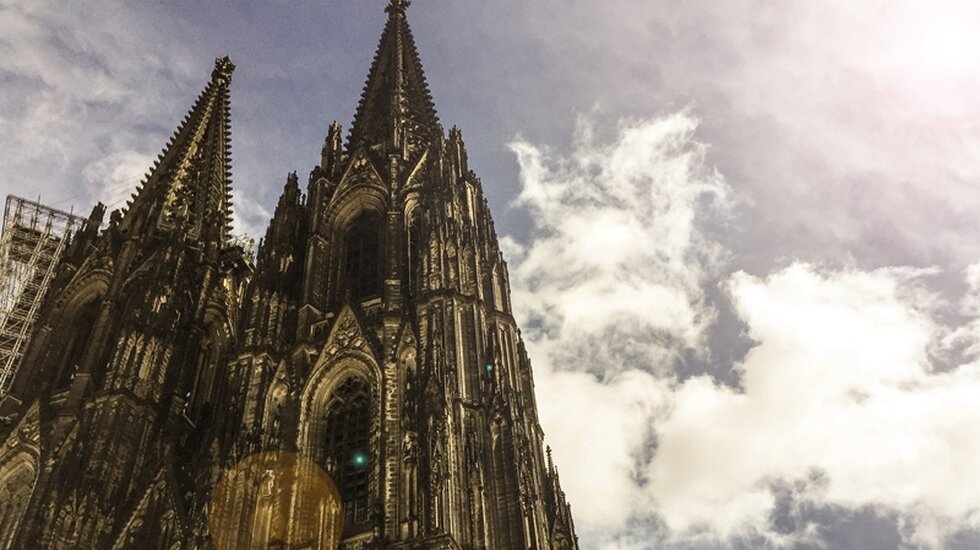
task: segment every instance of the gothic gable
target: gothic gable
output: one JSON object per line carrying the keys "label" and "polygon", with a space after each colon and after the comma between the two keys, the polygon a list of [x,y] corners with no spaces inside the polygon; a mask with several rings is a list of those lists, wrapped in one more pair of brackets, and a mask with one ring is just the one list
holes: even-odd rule
{"label": "gothic gable", "polygon": [[426,147],[413,163],[407,177],[405,179],[405,184],[401,191],[406,192],[424,187],[425,183],[425,177],[428,166],[430,147]]}
{"label": "gothic gable", "polygon": [[[300,396],[301,425],[305,425],[307,420],[316,416],[316,411],[323,405],[335,386],[350,376],[356,376],[367,381],[376,392],[382,378],[378,358],[373,340],[363,329],[363,324],[350,306],[345,306],[339,314],[333,326]],[[301,436],[300,445],[303,448],[305,436]]]}
{"label": "gothic gable", "polygon": [[342,309],[332,327],[321,353],[320,363],[347,354],[359,355],[365,354],[376,360],[377,354],[372,339],[363,329],[363,325],[349,304]]}
{"label": "gothic gable", "polygon": [[379,171],[363,147],[359,147],[352,156],[334,194],[334,202],[338,201],[347,193],[358,187],[372,187],[383,189],[385,179]]}
{"label": "gothic gable", "polygon": [[179,548],[185,534],[186,519],[179,501],[174,495],[172,489],[176,484],[168,468],[164,467],[159,471],[134,508],[112,546],[112,550],[137,549],[153,549],[168,550],[172,548]]}
{"label": "gothic gable", "polygon": [[416,340],[414,327],[410,321],[406,321],[402,326],[397,341],[397,346],[392,346],[392,350],[396,357],[405,359],[410,355],[413,359],[417,352],[418,345]]}
{"label": "gothic gable", "polygon": [[0,468],[11,457],[26,450],[39,457],[40,453],[41,441],[39,404],[35,402],[28,410],[9,433],[0,448]]}

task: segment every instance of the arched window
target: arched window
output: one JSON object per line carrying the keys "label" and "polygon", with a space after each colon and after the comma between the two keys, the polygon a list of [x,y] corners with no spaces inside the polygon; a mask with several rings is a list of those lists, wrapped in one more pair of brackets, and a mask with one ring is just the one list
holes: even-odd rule
{"label": "arched window", "polygon": [[499,266],[494,266],[492,273],[492,291],[494,307],[498,311],[504,311],[504,290]]}
{"label": "arched window", "polygon": [[194,385],[191,391],[191,410],[196,417],[212,406],[215,392],[216,374],[221,361],[222,349],[221,334],[216,327],[211,327],[206,331],[195,361],[195,374]]}
{"label": "arched window", "polygon": [[288,387],[282,382],[275,384],[269,391],[265,405],[265,411],[264,430],[266,443],[274,448],[278,446],[281,442],[283,433],[284,411],[288,391]]}
{"label": "arched window", "polygon": [[353,300],[362,300],[380,295],[381,280],[379,218],[376,213],[364,213],[355,220],[348,229],[345,238],[345,278]]}
{"label": "arched window", "polygon": [[93,299],[78,309],[76,314],[65,324],[65,343],[62,349],[61,360],[59,365],[57,382],[54,391],[62,391],[68,389],[81,365],[85,352],[91,338],[99,308],[99,299]]}
{"label": "arched window", "polygon": [[19,456],[11,462],[0,473],[0,548],[8,548],[27,507],[36,481],[36,462],[25,453]]}
{"label": "arched window", "polygon": [[326,469],[338,486],[343,501],[345,534],[357,533],[368,526],[368,473],[373,459],[370,447],[371,411],[370,388],[366,381],[358,377],[351,377],[342,383],[333,394],[326,410],[324,452]]}
{"label": "arched window", "polygon": [[408,235],[408,288],[411,296],[418,297],[421,292],[422,286],[422,258],[425,253],[425,247],[422,242],[422,233],[421,220],[416,216],[410,223]]}

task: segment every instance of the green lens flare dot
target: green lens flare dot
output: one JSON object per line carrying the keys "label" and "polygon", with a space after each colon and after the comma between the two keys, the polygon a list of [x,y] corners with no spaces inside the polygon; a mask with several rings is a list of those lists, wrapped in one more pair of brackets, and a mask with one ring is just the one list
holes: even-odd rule
{"label": "green lens flare dot", "polygon": [[351,464],[356,468],[360,469],[366,467],[368,463],[368,456],[366,452],[361,451],[357,451],[352,454],[351,459]]}

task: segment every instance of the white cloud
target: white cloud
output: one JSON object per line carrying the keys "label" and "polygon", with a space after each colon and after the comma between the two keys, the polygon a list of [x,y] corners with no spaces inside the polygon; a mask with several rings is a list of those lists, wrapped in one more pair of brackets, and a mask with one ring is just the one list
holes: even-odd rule
{"label": "white cloud", "polygon": [[[968,0],[890,0],[795,2],[689,0],[685,2],[573,2],[541,0],[527,6],[509,39],[514,42],[529,33],[540,47],[533,73],[521,76],[534,82],[538,93],[519,96],[553,121],[572,105],[580,109],[599,102],[612,113],[658,115],[692,104],[703,121],[702,138],[713,144],[712,161],[737,185],[747,213],[736,238],[726,239],[741,267],[760,271],[785,258],[856,263],[872,267],[900,263],[971,262],[980,233],[972,215],[980,206],[980,135],[977,131],[980,62],[974,53],[980,30],[980,3]],[[513,127],[533,129],[542,121],[521,111],[526,121],[513,121]],[[545,138],[556,142],[562,137],[553,133]]]}
{"label": "white cloud", "polygon": [[257,242],[265,233],[266,227],[274,214],[249,196],[233,187],[232,192],[232,219],[233,231],[237,234],[246,235]]}
{"label": "white cloud", "polygon": [[82,170],[81,175],[91,196],[95,197],[112,209],[122,208],[134,192],[142,179],[153,163],[154,157],[149,154],[144,154],[131,150],[122,150],[108,155],[103,158],[87,164]]}
{"label": "white cloud", "polygon": [[[699,217],[709,214],[712,201],[722,206],[729,192],[720,175],[704,166],[705,147],[692,139],[696,121],[684,113],[656,121],[623,121],[613,144],[598,144],[588,120],[579,120],[576,153],[564,158],[521,141],[511,144],[521,166],[523,189],[516,203],[528,210],[534,219],[533,246],[525,249],[509,244],[515,292],[521,295],[513,303],[540,347],[549,346],[549,354],[562,357],[554,366],[586,369],[598,353],[606,362],[641,357],[645,366],[668,365],[679,352],[699,347],[704,329],[713,319],[713,312],[705,306],[701,283],[712,270],[722,251],[702,237],[697,225]],[[630,346],[629,339],[645,342],[655,340],[658,344]],[[607,346],[607,337],[618,335],[624,338]]]}
{"label": "white cloud", "polygon": [[[111,204],[132,192],[179,119],[192,100],[186,90],[203,84],[206,71],[193,66],[189,59],[203,60],[190,57],[181,45],[172,43],[124,5],[104,4],[83,5],[12,1],[0,8],[0,64],[6,96],[0,111],[0,133],[6,138],[0,152],[0,161],[7,177],[1,190],[31,196],[43,195],[42,201],[73,202],[77,210],[85,210],[97,200]],[[187,96],[185,103],[173,99]]]}
{"label": "white cloud", "polygon": [[[587,124],[580,125],[576,149],[566,157],[524,142],[515,145],[525,187],[517,203],[530,211],[537,226],[529,242],[504,241],[511,268],[515,305],[535,362],[541,416],[582,532],[600,548],[649,548],[656,544],[728,546],[741,539],[772,547],[820,539],[822,526],[802,509],[873,510],[884,518],[895,518],[909,546],[938,549],[957,530],[980,529],[980,437],[980,361],[936,365],[936,357],[956,343],[967,358],[979,348],[980,264],[969,271],[972,290],[959,307],[968,320],[957,327],[946,326],[950,307],[928,288],[937,271],[897,267],[877,270],[839,269],[795,263],[762,277],[740,272],[723,277],[728,299],[755,345],[736,367],[738,387],[723,384],[709,375],[685,377],[676,368],[683,351],[710,360],[706,342],[716,317],[705,291],[726,257],[699,229],[706,216],[725,216],[727,189],[721,177],[705,166],[704,147],[693,138],[697,123],[685,113],[650,121],[622,121],[611,143],[597,144]],[[792,526],[776,525],[779,513],[792,516]]]}
{"label": "white cloud", "polygon": [[[6,191],[33,197],[42,194],[42,200],[65,206],[67,202],[83,213],[98,200],[114,209],[123,207],[144,176],[206,81],[208,58],[163,34],[156,24],[147,26],[147,15],[119,5],[91,6],[14,1],[0,10],[0,65],[6,77],[5,87],[11,91],[10,100],[0,107],[0,134],[16,137],[10,145],[0,149],[0,161],[15,184]],[[272,213],[241,189],[236,189],[233,213],[235,231],[259,237]]]}
{"label": "white cloud", "polygon": [[723,252],[700,234],[699,219],[712,212],[710,204],[724,210],[729,190],[720,175],[704,166],[705,146],[692,139],[697,122],[685,112],[654,121],[623,120],[612,143],[599,143],[587,118],[579,119],[575,152],[564,157],[522,141],[512,144],[521,167],[523,190],[516,203],[529,210],[535,222],[532,241],[526,247],[507,237],[501,241],[510,263],[515,307],[529,340],[539,387],[540,413],[558,456],[570,458],[559,462],[580,528],[610,544],[624,544],[619,535],[648,499],[636,481],[643,475],[641,458],[650,441],[653,417],[663,415],[670,387],[653,373],[668,377],[682,352],[703,349],[705,332],[715,315],[706,304],[702,285],[715,268]]}
{"label": "white cloud", "polygon": [[714,537],[768,532],[775,501],[774,484],[804,482],[816,474],[820,482],[809,485],[795,497],[819,506],[838,506],[855,510],[869,505],[910,522],[909,543],[939,549],[945,536],[960,528],[980,528],[980,471],[975,462],[980,450],[976,427],[980,421],[980,365],[973,363],[944,372],[933,372],[928,348],[944,331],[929,314],[934,304],[914,303],[902,287],[921,284],[908,270],[824,271],[798,263],[763,279],[739,273],[732,276],[728,287],[740,316],[749,325],[749,336],[759,344],[741,362],[741,389],[722,387],[701,376],[673,387],[671,414],[655,420],[659,446],[648,467],[651,497],[667,526],[679,536],[702,528]]}

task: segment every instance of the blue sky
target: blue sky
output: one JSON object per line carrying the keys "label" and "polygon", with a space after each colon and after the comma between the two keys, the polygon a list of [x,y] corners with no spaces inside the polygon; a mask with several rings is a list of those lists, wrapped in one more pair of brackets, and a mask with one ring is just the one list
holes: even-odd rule
{"label": "blue sky", "polygon": [[[442,123],[459,126],[490,201],[510,264],[515,305],[531,349],[542,417],[586,548],[979,548],[980,544],[980,263],[980,57],[980,10],[968,2],[887,1],[801,3],[609,0],[416,0],[408,13]],[[137,183],[206,82],[214,58],[228,54],[238,66],[232,86],[233,172],[237,229],[260,236],[289,170],[305,175],[315,163],[330,121],[349,126],[384,20],[383,1],[94,2],[62,4],[0,0],[0,190],[87,212],[96,199],[117,207]]]}

